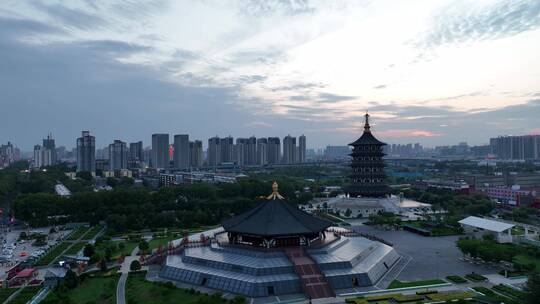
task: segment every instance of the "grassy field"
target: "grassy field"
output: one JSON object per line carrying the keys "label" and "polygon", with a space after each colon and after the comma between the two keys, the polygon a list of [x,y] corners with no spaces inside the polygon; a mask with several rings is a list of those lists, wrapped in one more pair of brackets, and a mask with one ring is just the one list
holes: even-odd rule
{"label": "grassy field", "polygon": [[42,287],[43,286],[31,286],[23,289],[10,303],[15,304],[25,304],[34,297]]}
{"label": "grassy field", "polygon": [[46,297],[42,303],[48,304],[51,303],[57,303],[62,297],[66,297],[69,299],[69,303],[83,303],[106,304],[112,304],[116,303],[116,289],[119,278],[119,275],[111,271],[109,273],[96,275],[92,277],[86,277],[76,288],[66,291],[56,291],[52,292]]}
{"label": "grassy field", "polygon": [[68,236],[67,240],[76,240],[83,236],[86,232],[90,230],[90,228],[84,227],[80,227],[76,229]]}
{"label": "grassy field", "polygon": [[526,255],[516,255],[513,260],[516,262],[524,264],[534,264],[535,266],[536,271],[540,271],[540,259],[536,258]]}
{"label": "grassy field", "polygon": [[0,303],[2,303],[12,294],[19,289],[13,288],[0,288]]}
{"label": "grassy field", "polygon": [[409,282],[404,282],[397,280],[392,281],[388,288],[389,289],[401,288],[410,287],[422,286],[440,284],[446,283],[445,281],[438,279],[432,279],[430,280],[415,281]]}
{"label": "grassy field", "polygon": [[133,273],[128,276],[126,287],[127,304],[137,303],[135,304],[153,304],[157,303],[162,304],[175,304],[179,303],[186,304],[204,303],[213,304],[218,304],[222,303],[222,299],[202,294],[190,293],[188,290],[177,288],[172,285],[167,285],[163,283],[151,282],[144,280],[146,273]]}
{"label": "grassy field", "polygon": [[85,242],[80,242],[73,244],[73,246],[68,250],[67,250],[65,254],[68,255],[75,255],[81,250],[82,250],[87,243]]}
{"label": "grassy field", "polygon": [[62,242],[48,252],[37,261],[36,266],[42,266],[47,265],[53,261],[65,250],[72,244],[68,242]]}
{"label": "grassy field", "polygon": [[97,235],[103,228],[103,226],[99,225],[95,226],[93,226],[84,237],[85,240],[90,240],[97,236]]}

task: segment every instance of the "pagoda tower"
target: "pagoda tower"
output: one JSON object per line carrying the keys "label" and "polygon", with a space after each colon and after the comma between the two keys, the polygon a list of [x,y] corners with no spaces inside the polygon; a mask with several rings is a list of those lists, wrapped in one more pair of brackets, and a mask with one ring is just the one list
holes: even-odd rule
{"label": "pagoda tower", "polygon": [[383,148],[386,144],[375,138],[371,132],[369,122],[369,114],[366,112],[364,131],[361,137],[354,142],[349,144],[353,149],[351,155],[352,159],[351,164],[352,171],[350,176],[351,182],[346,188],[346,192],[352,197],[383,197],[391,192],[386,182],[386,175],[384,169],[385,165],[383,159]]}

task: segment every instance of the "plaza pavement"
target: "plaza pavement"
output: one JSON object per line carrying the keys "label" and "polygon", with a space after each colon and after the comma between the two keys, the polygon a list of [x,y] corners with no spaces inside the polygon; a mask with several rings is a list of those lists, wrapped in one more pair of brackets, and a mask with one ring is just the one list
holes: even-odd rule
{"label": "plaza pavement", "polygon": [[474,272],[480,274],[498,273],[499,269],[485,264],[478,264],[462,261],[463,255],[456,245],[459,236],[430,237],[426,237],[407,231],[381,230],[365,225],[351,226],[356,231],[374,235],[392,243],[399,254],[410,259],[406,266],[396,276],[397,279],[405,281],[413,281],[438,278],[444,279],[448,275],[458,275],[462,276]]}

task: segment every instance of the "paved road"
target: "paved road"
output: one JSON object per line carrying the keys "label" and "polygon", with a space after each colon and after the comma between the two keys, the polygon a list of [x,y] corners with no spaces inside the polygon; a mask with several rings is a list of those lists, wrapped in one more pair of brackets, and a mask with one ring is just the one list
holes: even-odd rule
{"label": "paved road", "polygon": [[127,279],[130,269],[131,262],[138,259],[139,258],[136,254],[138,253],[138,246],[133,249],[133,250],[130,255],[130,256],[125,257],[124,261],[121,266],[120,269],[121,276],[117,285],[117,304],[124,304],[126,303],[125,294],[125,287]]}
{"label": "paved road", "polygon": [[117,299],[116,303],[119,304],[124,304],[126,303],[125,296],[125,287],[128,275],[127,271],[126,273],[122,273],[117,286]]}

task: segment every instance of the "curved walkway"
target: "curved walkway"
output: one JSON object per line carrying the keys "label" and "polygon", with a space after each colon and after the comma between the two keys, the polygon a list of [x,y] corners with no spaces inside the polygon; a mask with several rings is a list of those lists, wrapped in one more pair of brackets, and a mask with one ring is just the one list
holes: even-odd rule
{"label": "curved walkway", "polygon": [[125,304],[126,302],[125,291],[125,287],[130,269],[130,265],[132,261],[140,258],[136,255],[139,250],[137,245],[133,250],[130,255],[125,257],[124,261],[121,265],[120,270],[121,275],[117,285],[117,290],[116,295],[117,299],[116,304]]}

